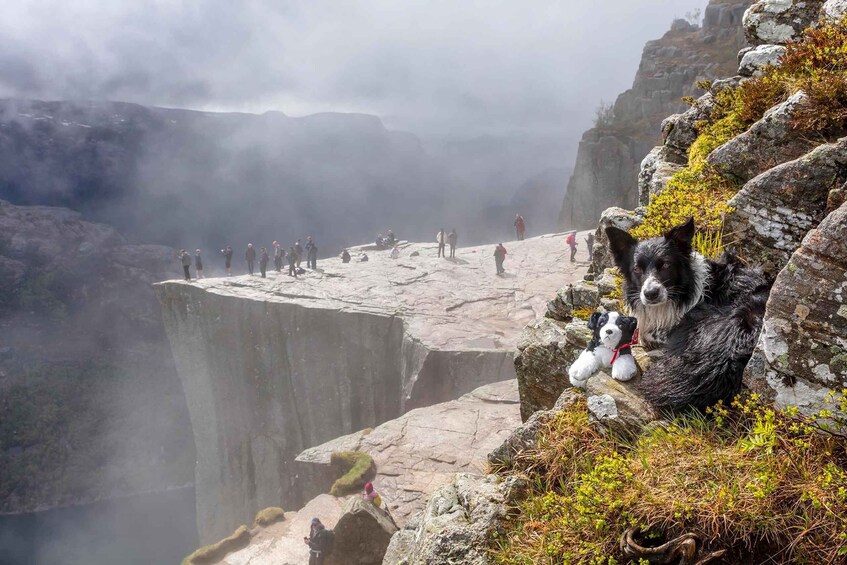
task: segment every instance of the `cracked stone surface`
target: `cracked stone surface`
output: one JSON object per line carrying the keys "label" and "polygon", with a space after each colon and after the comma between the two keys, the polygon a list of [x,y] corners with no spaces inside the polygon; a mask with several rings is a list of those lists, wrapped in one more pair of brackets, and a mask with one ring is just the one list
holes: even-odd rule
{"label": "cracked stone surface", "polygon": [[[403,244],[398,259],[367,247],[351,249],[352,263],[331,259],[319,261],[320,270],[295,279],[282,274],[209,279],[194,282],[170,281],[154,285],[188,405],[197,451],[195,472],[200,540],[205,543],[222,538],[266,506],[298,507],[307,501],[294,486],[294,458],[306,448],[398,417],[412,409],[454,399],[486,384],[515,378],[513,355],[522,327],[545,315],[548,299],[559,288],[584,277],[587,262],[570,263],[562,233],[506,243],[506,275],[496,276],[492,245],[458,249],[456,261],[438,258],[435,244]],[[362,251],[369,255],[369,262],[356,262]]]}
{"label": "cracked stone surface", "polygon": [[411,516],[423,509],[429,496],[438,488],[450,482],[457,472],[481,473],[485,470],[488,453],[499,447],[521,423],[517,381],[511,380],[480,387],[456,400],[413,410],[370,431],[358,432],[305,451],[297,458],[299,476],[304,488],[327,491],[333,476],[327,473],[331,452],[345,449],[355,449],[371,454],[377,466],[377,476],[373,482],[398,525],[404,526]]}

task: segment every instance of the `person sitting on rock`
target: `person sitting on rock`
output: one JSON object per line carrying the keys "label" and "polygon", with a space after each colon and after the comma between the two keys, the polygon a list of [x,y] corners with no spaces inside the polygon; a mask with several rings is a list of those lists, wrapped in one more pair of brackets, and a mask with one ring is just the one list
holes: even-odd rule
{"label": "person sitting on rock", "polygon": [[371,482],[365,483],[364,489],[362,495],[364,500],[368,501],[372,503],[377,507],[380,507],[382,501],[381,497],[374,488]]}
{"label": "person sitting on rock", "polygon": [[347,249],[344,249],[341,254],[341,258],[343,263],[348,263],[351,261],[351,257]]}
{"label": "person sitting on rock", "polygon": [[310,535],[303,538],[305,543],[309,546],[310,552],[309,565],[322,565],[325,561],[326,557],[332,548],[332,541],[333,535],[331,531],[326,529],[319,519],[316,517],[311,520]]}
{"label": "person sitting on rock", "polygon": [[369,260],[369,258],[367,254],[363,252],[359,258],[359,262],[368,262]]}
{"label": "person sitting on rock", "polygon": [[390,258],[395,259],[399,258],[400,253],[399,250],[398,246],[395,244],[392,249],[390,253]]}

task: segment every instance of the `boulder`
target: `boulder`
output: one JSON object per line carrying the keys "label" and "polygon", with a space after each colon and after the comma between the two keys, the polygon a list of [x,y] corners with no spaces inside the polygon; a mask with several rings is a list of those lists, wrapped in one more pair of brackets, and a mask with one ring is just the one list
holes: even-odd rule
{"label": "boulder", "polygon": [[670,116],[663,121],[661,127],[664,144],[677,152],[677,158],[673,161],[679,164],[687,164],[685,156],[688,150],[699,135],[697,123],[709,117],[714,104],[712,92],[708,92],[701,97],[683,113]]}
{"label": "boulder", "polygon": [[615,380],[608,373],[601,371],[588,380],[585,392],[589,411],[594,419],[605,424],[635,429],[639,428],[645,424],[658,419],[659,416],[646,400],[636,393],[635,389],[626,383]]}
{"label": "boulder", "polygon": [[785,52],[786,48],[780,45],[763,44],[755,47],[745,52],[741,59],[738,72],[740,75],[748,77],[759,75],[766,66],[776,66]]}
{"label": "boulder", "polygon": [[589,271],[596,274],[603,272],[604,269],[614,267],[613,261],[607,252],[607,240],[605,232],[605,228],[609,226],[614,226],[627,231],[639,225],[643,222],[644,214],[644,208],[638,208],[634,211],[631,211],[615,207],[605,209],[600,218],[595,237],[595,242],[593,250],[593,260]]}
{"label": "boulder", "polygon": [[572,318],[573,312],[573,289],[572,285],[568,285],[558,290],[555,297],[548,302],[545,316],[554,320],[565,322],[569,322]]}
{"label": "boulder", "polygon": [[597,285],[592,281],[580,281],[572,285],[572,291],[573,309],[595,309],[599,304],[599,291]]}
{"label": "boulder", "polygon": [[778,275],[771,291],[757,353],[748,365],[745,375],[745,384],[784,405],[794,405],[809,413],[829,406],[822,401],[829,390],[847,387],[847,204],[842,204],[807,235],[784,269]]}
{"label": "boulder", "polygon": [[760,0],[748,8],[743,17],[743,24],[746,37],[752,45],[769,44],[784,44],[800,36],[803,30],[817,21],[824,0]]}
{"label": "boulder", "polygon": [[822,7],[822,14],[829,18],[837,20],[847,15],[847,0],[827,0]]}
{"label": "boulder", "polygon": [[743,183],[774,166],[799,157],[809,151],[815,145],[809,138],[809,132],[793,127],[793,120],[797,111],[806,107],[810,104],[808,96],[800,90],[785,101],[768,110],[761,119],[752,125],[748,130],[715,149],[706,159],[720,173],[732,181]]}
{"label": "boulder", "polygon": [[638,177],[639,205],[646,206],[652,196],[661,192],[667,187],[667,183],[674,175],[685,167],[687,158],[677,150],[666,145],[656,147],[642,160],[640,173]]}
{"label": "boulder", "polygon": [[462,473],[456,476],[453,482],[440,488],[434,493],[420,517],[419,523],[414,530],[402,530],[393,536],[382,565],[457,565],[489,565],[488,548],[495,534],[501,533],[502,525],[508,514],[507,505],[512,502],[523,488],[519,481],[513,478],[503,480],[495,475],[482,476]]}
{"label": "boulder", "polygon": [[334,549],[325,561],[326,565],[381,565],[391,538],[399,529],[389,514],[380,508],[358,496],[354,496],[345,503],[342,514],[334,528]]}
{"label": "boulder", "polygon": [[826,215],[831,189],[842,186],[847,180],[847,138],[843,138],[836,143],[822,145],[799,158],[779,165],[757,176],[745,184],[744,188],[729,202],[732,210],[726,217],[727,232],[733,234],[736,250],[741,257],[775,274],[784,267],[808,231],[818,225]]}
{"label": "boulder", "polygon": [[515,367],[518,379],[521,419],[526,422],[534,412],[552,408],[564,390],[571,387],[567,372],[570,365],[587,345],[592,336],[585,321],[577,320],[567,324],[549,319],[542,319],[526,327],[518,345],[518,352],[515,357]]}

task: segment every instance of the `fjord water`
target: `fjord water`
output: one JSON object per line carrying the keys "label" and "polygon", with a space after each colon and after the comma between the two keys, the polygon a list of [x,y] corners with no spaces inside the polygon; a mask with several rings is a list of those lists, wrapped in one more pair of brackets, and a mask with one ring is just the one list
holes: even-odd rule
{"label": "fjord water", "polygon": [[197,547],[194,488],[191,487],[103,501],[86,505],[53,509],[34,513],[0,516],[0,565],[121,565],[176,564]]}

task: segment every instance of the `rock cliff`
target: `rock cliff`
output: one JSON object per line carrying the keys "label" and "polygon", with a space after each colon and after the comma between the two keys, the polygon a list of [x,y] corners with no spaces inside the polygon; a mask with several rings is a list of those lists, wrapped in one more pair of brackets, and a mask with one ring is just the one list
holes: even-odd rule
{"label": "rock cliff", "polygon": [[699,80],[709,80],[733,74],[737,64],[737,52],[745,43],[741,25],[743,13],[751,2],[743,0],[711,0],[705,10],[702,26],[693,25],[684,20],[675,20],[669,31],[660,39],[647,43],[632,88],[618,96],[611,113],[584,134],[579,146],[573,174],[570,179],[559,219],[560,229],[585,229],[595,225],[604,209],[614,205],[632,209],[638,202],[638,194],[634,191],[640,163],[659,139],[661,122],[669,114],[680,111],[684,106],[681,97],[701,94],[695,83]]}
{"label": "rock cliff", "polygon": [[178,265],[172,248],[134,243],[110,226],[84,221],[79,213],[65,208],[16,206],[0,200],[0,512],[21,512],[185,485],[192,481],[193,446],[184,402],[151,283],[175,275]]}
{"label": "rock cliff", "polygon": [[187,400],[197,449],[196,482],[199,533],[203,541],[221,538],[264,506],[281,504],[285,508],[302,502],[294,488],[294,457],[306,448],[391,419],[412,408],[452,399],[484,384],[514,378],[512,352],[521,326],[546,311],[545,297],[565,281],[580,279],[585,264],[563,262],[563,242],[560,236],[535,238],[507,244],[506,275],[495,277],[491,247],[461,249],[456,260],[438,259],[434,245],[406,244],[398,260],[389,259],[387,252],[370,252],[370,262],[342,264],[338,259],[322,262],[320,270],[296,279],[271,273],[270,278],[249,277],[161,283],[155,287]]}

